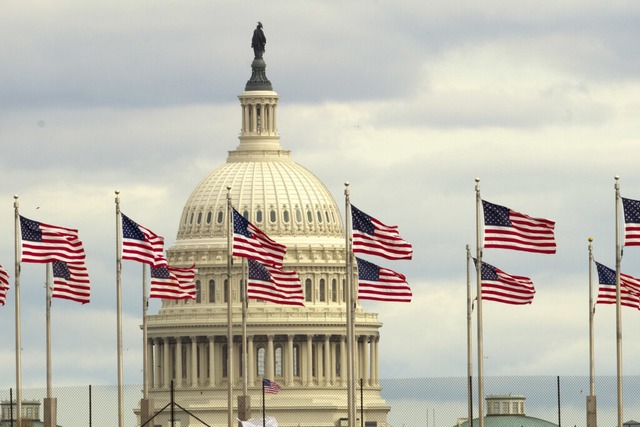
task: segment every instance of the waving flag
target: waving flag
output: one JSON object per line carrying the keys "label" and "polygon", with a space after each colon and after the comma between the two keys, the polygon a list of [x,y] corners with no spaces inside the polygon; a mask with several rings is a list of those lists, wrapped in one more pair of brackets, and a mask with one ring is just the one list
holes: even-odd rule
{"label": "waving flag", "polygon": [[81,242],[78,236],[78,230],[46,224],[31,220],[24,217],[20,216],[20,222],[22,246],[22,254],[21,261],[32,263],[48,263],[56,260],[66,262],[82,262],[85,258],[85,253]]}
{"label": "waving flag", "polygon": [[150,230],[138,224],[122,213],[122,259],[136,261],[154,266],[168,265],[164,254],[164,238],[154,233]]}
{"label": "waving flag", "polygon": [[277,304],[304,306],[304,296],[301,283],[298,274],[293,271],[285,271],[273,266],[264,265],[257,261],[250,259],[248,261],[248,273],[247,296],[251,298],[271,302]]}
{"label": "waving flag", "polygon": [[0,267],[0,304],[5,305],[6,299],[6,292],[8,291],[9,287],[9,276],[7,271],[1,266]]}
{"label": "waving flag", "polygon": [[548,254],[554,254],[557,250],[554,235],[555,222],[545,219],[530,217],[505,207],[490,203],[483,200],[484,222],[484,248],[498,248]]}
{"label": "waving flag", "polygon": [[393,260],[405,259],[410,260],[413,252],[411,244],[402,239],[398,232],[398,226],[389,226],[370,216],[351,205],[353,241],[353,252],[374,255]]}
{"label": "waving flag", "polygon": [[274,381],[272,381],[268,379],[263,379],[263,389],[265,393],[270,393],[277,394],[280,390],[280,385]]}
{"label": "waving flag", "polygon": [[150,298],[159,298],[179,300],[184,299],[196,299],[196,293],[197,293],[195,281],[195,266],[186,268],[180,268],[168,266],[151,267],[151,281]]}
{"label": "waving flag", "polygon": [[88,273],[84,262],[78,263],[67,263],[60,261],[55,261],[52,263],[53,277],[53,288],[51,298],[60,298],[74,301],[85,304],[90,302],[90,283]]}
{"label": "waving flag", "polygon": [[508,304],[519,305],[531,304],[533,300],[535,292],[534,286],[532,282],[529,278],[522,276],[511,275],[483,261],[481,269],[481,289],[482,299]]}
{"label": "waving flag", "polygon": [[[609,268],[597,262],[596,266],[600,285],[596,302],[598,304],[616,304],[616,274],[615,270]],[[620,273],[620,289],[621,305],[638,309],[640,309],[640,280],[631,276]]]}
{"label": "waving flag", "polygon": [[374,264],[356,257],[358,269],[358,293],[357,298],[361,300],[371,300],[397,302],[410,302],[412,298],[412,293],[404,275],[388,269],[380,267]]}
{"label": "waving flag", "polygon": [[636,246],[640,245],[640,201],[636,200],[622,198],[625,221],[624,242],[624,246]]}
{"label": "waving flag", "polygon": [[185,299],[196,299],[195,270],[195,264],[194,266],[185,268],[180,268],[168,266],[151,267],[151,273],[150,298],[158,298],[178,300]]}
{"label": "waving flag", "polygon": [[243,257],[255,260],[267,265],[272,265],[281,268],[286,251],[286,246],[277,243],[259,229],[252,224],[233,208],[233,231],[232,254],[235,256]]}

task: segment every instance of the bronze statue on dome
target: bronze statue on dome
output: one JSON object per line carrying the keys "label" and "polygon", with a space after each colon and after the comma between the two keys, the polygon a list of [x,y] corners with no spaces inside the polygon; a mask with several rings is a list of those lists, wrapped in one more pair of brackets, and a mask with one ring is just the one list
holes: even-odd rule
{"label": "bronze statue on dome", "polygon": [[261,59],[265,50],[266,38],[262,29],[263,27],[261,22],[258,22],[256,28],[253,33],[252,41],[251,46],[254,51],[254,55],[255,59]]}

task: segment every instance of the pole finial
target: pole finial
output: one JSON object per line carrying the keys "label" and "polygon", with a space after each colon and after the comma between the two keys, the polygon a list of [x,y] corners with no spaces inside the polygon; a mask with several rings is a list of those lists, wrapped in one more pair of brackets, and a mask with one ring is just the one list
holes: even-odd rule
{"label": "pole finial", "polygon": [[588,240],[590,243],[593,242],[593,238],[591,237],[589,237]]}

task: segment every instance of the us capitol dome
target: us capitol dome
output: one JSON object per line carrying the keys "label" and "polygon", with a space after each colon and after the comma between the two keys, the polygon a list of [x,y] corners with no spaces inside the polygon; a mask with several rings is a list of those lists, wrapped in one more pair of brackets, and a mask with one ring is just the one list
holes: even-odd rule
{"label": "us capitol dome", "polygon": [[[341,426],[347,418],[347,363],[345,235],[342,215],[335,200],[326,187],[312,172],[292,160],[291,152],[281,146],[277,123],[278,96],[266,75],[266,65],[260,54],[252,62],[251,76],[239,98],[241,109],[239,143],[228,155],[226,163],[216,168],[195,187],[184,206],[175,243],[166,253],[170,265],[180,267],[196,266],[197,299],[189,302],[164,300],[158,313],[147,315],[147,379],[150,400],[158,403],[169,401],[170,388],[173,381],[176,402],[189,411],[175,414],[181,426],[200,425],[194,416],[214,426],[228,425],[228,354],[232,354],[233,415],[238,418],[261,418],[262,378],[274,380],[282,387],[278,394],[267,396],[267,415],[275,417],[279,426]],[[241,281],[243,259],[233,257],[230,287],[227,281],[228,241],[227,197],[236,210],[273,239],[288,247],[282,268],[298,272],[304,290],[305,307],[279,305],[250,299],[246,308],[247,366],[243,366]],[[362,379],[364,426],[385,427],[390,408],[380,395],[378,350],[381,325],[377,313],[367,312],[357,303],[355,322],[355,381]],[[233,325],[232,351],[228,352],[228,298],[231,298]],[[244,408],[236,399],[243,394],[245,375],[251,408]],[[154,418],[154,424],[166,425],[168,415]],[[358,397],[358,416],[361,410]]]}

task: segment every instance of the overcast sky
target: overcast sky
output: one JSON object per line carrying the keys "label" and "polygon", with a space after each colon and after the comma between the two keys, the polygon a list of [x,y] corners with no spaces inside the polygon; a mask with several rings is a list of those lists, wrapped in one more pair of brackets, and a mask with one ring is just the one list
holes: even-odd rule
{"label": "overcast sky", "polygon": [[[14,194],[19,195],[20,213],[30,219],[80,229],[93,286],[90,305],[53,300],[53,385],[116,384],[115,189],[120,190],[122,212],[174,243],[182,208],[192,189],[238,145],[241,111],[237,98],[251,74],[250,37],[258,19],[265,25],[267,75],[280,96],[278,120],[282,146],[326,184],[342,208],[343,182],[349,181],[353,204],[399,229],[415,248],[412,262],[379,262],[406,275],[414,293],[412,304],[364,302],[365,308],[378,312],[381,320],[380,377],[397,378],[466,375],[466,243],[475,250],[475,178],[479,176],[482,198],[532,216],[556,220],[557,255],[486,249],[484,260],[509,273],[531,277],[537,290],[533,305],[523,307],[484,302],[484,375],[588,375],[588,236],[594,237],[594,256],[600,263],[615,267],[614,177],[619,174],[622,196],[640,199],[639,155],[640,79],[640,3],[634,0],[608,2],[584,0],[522,2],[494,1],[242,1],[54,1],[4,0],[0,6],[0,196],[5,208],[0,209],[0,264],[9,270],[12,280],[6,306],[0,308],[0,388],[15,387],[14,286]],[[45,385],[45,316],[44,265],[22,264],[21,288],[23,386]],[[142,381],[140,266],[129,262],[123,268],[125,383]],[[598,305],[595,316],[596,374],[615,375],[615,307]],[[640,375],[640,312],[623,309],[623,373]],[[621,266],[624,273],[640,276],[640,249],[627,249]]]}

